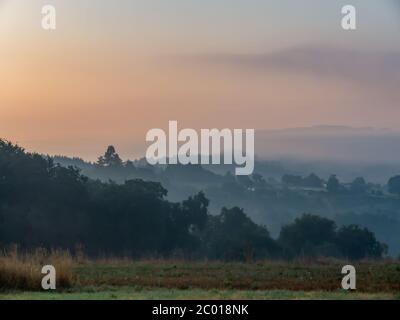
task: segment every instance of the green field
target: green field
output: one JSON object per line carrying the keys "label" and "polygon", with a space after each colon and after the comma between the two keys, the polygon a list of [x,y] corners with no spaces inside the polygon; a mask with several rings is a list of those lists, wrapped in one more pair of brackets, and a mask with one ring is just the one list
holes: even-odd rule
{"label": "green field", "polygon": [[362,262],[354,264],[357,270],[357,290],[348,292],[341,289],[341,267],[347,263],[331,260],[312,262],[276,262],[268,261],[248,264],[242,263],[164,261],[157,260],[143,261],[117,260],[94,261],[74,262],[72,269],[72,284],[67,288],[60,288],[53,292],[12,290],[0,292],[0,299],[136,299],[272,299],[400,299],[400,263],[391,261],[377,262]]}
{"label": "green field", "polygon": [[257,290],[253,291],[245,290],[205,290],[193,289],[183,290],[173,289],[169,290],[165,289],[147,289],[143,290],[127,287],[120,288],[88,288],[84,289],[80,292],[47,293],[43,292],[13,292],[6,294],[0,294],[0,300],[203,300],[207,299],[214,300],[271,300],[288,299],[292,300],[333,299],[338,300],[349,299],[378,300],[383,299],[387,300],[400,299],[400,294],[386,293],[363,293],[345,292],[340,290],[333,292],[324,292],[312,291],[308,292],[300,291],[261,291]]}

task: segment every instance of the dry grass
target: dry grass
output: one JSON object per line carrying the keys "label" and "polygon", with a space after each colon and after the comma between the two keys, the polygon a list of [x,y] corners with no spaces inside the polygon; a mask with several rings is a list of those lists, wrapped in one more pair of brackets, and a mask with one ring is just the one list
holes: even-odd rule
{"label": "dry grass", "polygon": [[280,290],[310,292],[318,291],[333,292],[340,290],[342,277],[341,269],[344,264],[354,264],[357,270],[357,293],[400,293],[400,262],[393,260],[348,262],[332,259],[320,259],[316,260],[304,259],[293,261],[259,261],[255,263],[226,262],[216,261],[197,261],[148,259],[134,260],[127,258],[114,258],[90,259],[85,256],[83,250],[75,250],[74,259],[69,252],[63,251],[38,249],[29,253],[20,253],[16,247],[0,255],[0,291],[41,291],[42,267],[49,264],[56,268],[57,276],[57,289],[70,288],[74,292],[84,291],[91,287],[96,291],[102,291],[108,288],[122,288],[126,287],[138,289],[165,290],[203,290],[272,291]]}
{"label": "dry grass", "polygon": [[28,291],[41,290],[41,283],[44,276],[41,272],[43,266],[48,265],[53,265],[56,269],[57,288],[67,288],[73,286],[73,261],[71,256],[68,252],[56,250],[49,251],[45,249],[39,248],[32,252],[25,253],[19,252],[17,245],[0,253],[0,290],[24,290]]}

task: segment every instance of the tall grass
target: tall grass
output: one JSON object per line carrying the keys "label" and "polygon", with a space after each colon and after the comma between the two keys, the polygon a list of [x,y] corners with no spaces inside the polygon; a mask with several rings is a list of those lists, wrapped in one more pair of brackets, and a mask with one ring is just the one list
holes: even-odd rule
{"label": "tall grass", "polygon": [[129,257],[113,257],[89,258],[85,254],[82,246],[76,246],[73,257],[68,251],[38,249],[28,252],[23,252],[14,247],[0,253],[0,291],[8,292],[17,291],[42,291],[41,284],[43,276],[41,272],[43,266],[52,265],[56,268],[57,284],[57,289],[71,288],[71,291],[88,290],[100,290],[111,287],[122,287],[164,289],[238,290],[281,290],[304,291],[333,291],[341,289],[342,272],[342,266],[351,263],[357,267],[357,290],[363,292],[400,292],[400,263],[389,259],[378,261],[364,261],[352,262],[333,259],[308,259],[304,258],[292,261],[265,260],[250,263],[238,262],[210,261],[196,261],[180,259],[159,259],[155,258],[141,259],[133,259]]}
{"label": "tall grass", "polygon": [[70,254],[66,251],[54,250],[49,251],[42,248],[37,249],[31,252],[19,252],[17,245],[0,253],[0,290],[18,290],[33,291],[42,289],[41,285],[42,279],[45,275],[41,273],[42,267],[46,265],[53,265],[56,270],[56,282],[57,288],[67,288],[72,286],[73,282],[72,268],[73,266],[73,260]]}

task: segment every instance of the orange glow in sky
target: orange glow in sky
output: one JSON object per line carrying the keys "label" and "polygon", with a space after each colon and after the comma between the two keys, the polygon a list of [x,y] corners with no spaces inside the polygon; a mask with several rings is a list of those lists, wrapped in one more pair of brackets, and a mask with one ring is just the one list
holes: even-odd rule
{"label": "orange glow in sky", "polygon": [[[392,39],[399,36],[398,16],[387,5],[369,1],[356,1],[365,17],[359,31],[349,34],[340,30],[340,4],[319,5],[322,17],[311,19],[309,7],[314,1],[306,1],[303,10],[292,10],[289,0],[261,7],[259,1],[239,1],[228,10],[227,1],[217,1],[217,7],[212,10],[213,2],[207,1],[189,4],[185,1],[172,0],[168,8],[160,0],[147,5],[144,1],[121,1],[118,6],[109,1],[45,1],[57,7],[57,30],[51,33],[40,28],[40,9],[44,2],[39,0],[25,1],[0,1],[0,128],[2,137],[19,143],[29,150],[52,154],[78,155],[92,160],[109,144],[120,146],[121,154],[131,157],[143,155],[145,133],[151,128],[166,127],[169,120],[177,120],[186,127],[199,128],[225,127],[267,129],[308,126],[328,124],[398,128],[400,123],[400,94],[395,81],[400,80],[399,43]],[[265,8],[264,15],[258,13]]]}

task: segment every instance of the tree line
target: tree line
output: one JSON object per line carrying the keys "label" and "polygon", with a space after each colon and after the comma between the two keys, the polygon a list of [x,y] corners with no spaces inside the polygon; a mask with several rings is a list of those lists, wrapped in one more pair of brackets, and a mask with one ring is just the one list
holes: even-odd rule
{"label": "tree line", "polygon": [[[25,249],[40,247],[69,249],[73,251],[78,244],[84,247],[87,254],[94,256],[103,255],[141,257],[173,257],[177,256],[194,259],[207,258],[221,260],[251,260],[269,258],[284,258],[330,256],[349,259],[380,258],[386,254],[387,246],[379,242],[368,229],[352,225],[339,227],[331,220],[310,214],[305,214],[282,228],[278,238],[273,240],[266,226],[255,224],[240,207],[223,208],[218,215],[210,215],[209,210],[209,201],[203,192],[197,193],[180,202],[166,201],[167,191],[161,183],[134,179],[118,184],[112,181],[106,182],[87,178],[75,167],[64,167],[55,163],[51,158],[27,152],[19,146],[0,139],[0,247],[16,244]],[[104,165],[110,161],[120,163],[113,150],[99,160]]]}

